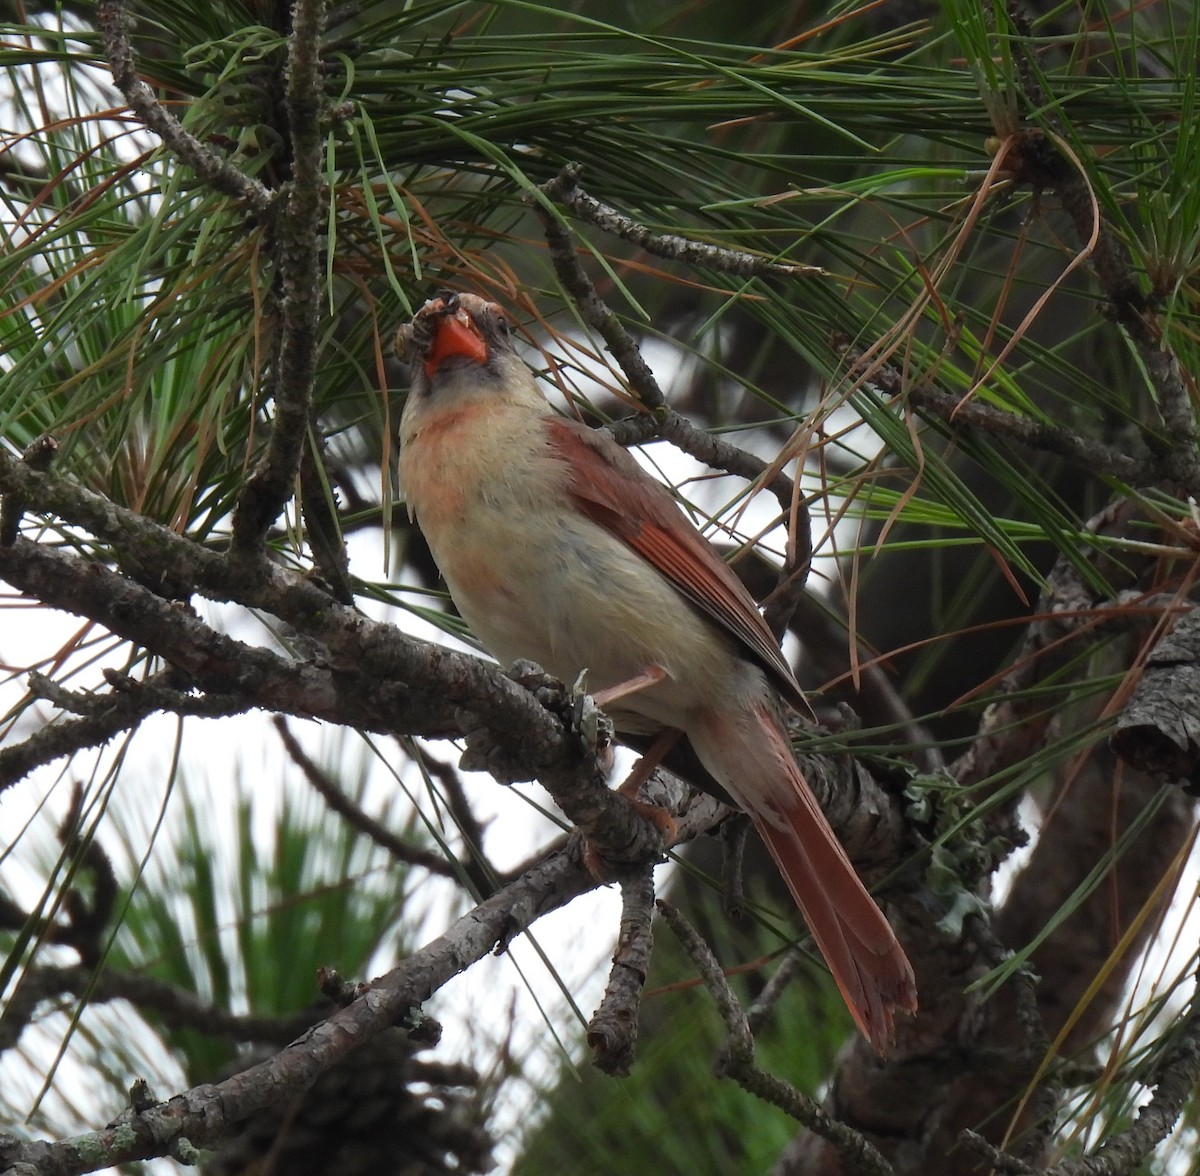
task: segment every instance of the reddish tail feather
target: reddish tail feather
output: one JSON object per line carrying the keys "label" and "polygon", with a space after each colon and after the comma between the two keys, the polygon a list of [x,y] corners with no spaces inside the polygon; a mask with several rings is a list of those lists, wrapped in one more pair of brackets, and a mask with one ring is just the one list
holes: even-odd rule
{"label": "reddish tail feather", "polygon": [[788,738],[776,715],[766,706],[754,705],[735,717],[712,712],[689,734],[708,770],[726,786],[752,818],[797,903],[858,1027],[882,1055],[893,1040],[893,1013],[917,1011],[917,993],[912,968],[887,919],[864,886],[815,799],[792,754]]}
{"label": "reddish tail feather", "polygon": [[787,812],[774,811],[775,818],[788,822],[784,828],[757,817],[755,823],[792,894],[857,1025],[881,1055],[894,1040],[893,1010],[916,1012],[917,1000],[912,968],[890,925],[863,885],[801,778],[797,781],[811,803],[796,802]]}

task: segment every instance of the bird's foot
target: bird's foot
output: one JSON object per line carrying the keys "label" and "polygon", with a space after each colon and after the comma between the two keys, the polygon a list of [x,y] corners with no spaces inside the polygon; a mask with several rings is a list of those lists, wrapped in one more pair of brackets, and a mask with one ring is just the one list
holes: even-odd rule
{"label": "bird's foot", "polygon": [[[655,804],[626,797],[629,803],[639,816],[653,825],[657,829],[664,851],[673,844],[677,831],[677,825],[671,813],[665,808]],[[584,835],[582,847],[582,860],[589,873],[599,882],[606,885],[619,879],[623,874],[622,869],[615,870],[609,866],[603,853]]]}
{"label": "bird's foot", "polygon": [[[600,770],[606,774],[612,764],[613,726],[583,689],[583,674],[570,689],[531,660],[520,660],[509,669],[508,676],[530,693],[541,706],[554,715],[572,732],[581,756],[594,755]],[[466,724],[463,736],[466,748],[460,760],[462,770],[487,772],[504,785],[535,779],[536,773],[529,755],[523,755],[489,729]]]}
{"label": "bird's foot", "polygon": [[[625,799],[639,816],[654,826],[657,831],[664,851],[673,844],[677,833],[677,825],[670,811],[661,805],[639,799],[637,795],[652,776],[661,758],[679,736],[679,732],[664,732],[645,755],[640,757],[627,777],[615,791]],[[582,850],[583,861],[589,872],[598,881],[606,884],[615,880],[612,870],[607,867],[603,856],[591,842],[585,838]]]}
{"label": "bird's foot", "polygon": [[638,759],[626,778],[617,789],[618,793],[628,799],[638,813],[657,827],[662,837],[664,847],[669,847],[674,841],[677,829],[676,823],[668,810],[660,805],[639,799],[639,795],[667,754],[683,735],[678,729],[667,729],[660,733],[651,745]]}
{"label": "bird's foot", "polygon": [[555,715],[574,733],[581,754],[595,754],[601,770],[607,773],[612,766],[614,733],[611,721],[601,713],[595,701],[585,690],[586,673],[581,673],[570,688],[546,672],[535,662],[520,659],[508,670],[508,676],[528,690],[543,707]]}
{"label": "bird's foot", "polygon": [[657,804],[632,798],[628,798],[637,813],[656,827],[662,839],[664,849],[669,848],[674,842],[677,832],[677,824],[669,810]]}

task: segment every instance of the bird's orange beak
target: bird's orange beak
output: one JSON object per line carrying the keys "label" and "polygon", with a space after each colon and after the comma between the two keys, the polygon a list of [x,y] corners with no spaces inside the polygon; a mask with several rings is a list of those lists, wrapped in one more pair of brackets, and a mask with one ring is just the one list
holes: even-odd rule
{"label": "bird's orange beak", "polygon": [[461,356],[482,364],[488,361],[488,347],[470,316],[460,310],[454,313],[445,314],[437,319],[432,346],[425,362],[425,371],[430,378],[434,375],[443,361],[450,357]]}

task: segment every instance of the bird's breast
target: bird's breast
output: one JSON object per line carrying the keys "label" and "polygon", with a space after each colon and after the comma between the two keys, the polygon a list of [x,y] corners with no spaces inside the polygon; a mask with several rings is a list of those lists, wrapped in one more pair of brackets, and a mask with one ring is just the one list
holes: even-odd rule
{"label": "bird's breast", "polygon": [[621,684],[655,667],[666,671],[666,681],[623,702],[628,712],[649,720],[650,725],[690,726],[690,716],[727,683],[751,669],[726,635],[696,610],[653,565],[577,508],[568,492],[568,471],[549,444],[543,420],[500,410],[484,415],[477,411],[442,415],[436,428],[425,426],[406,435],[401,461],[402,486],[460,612],[478,638],[503,665],[529,658],[569,684],[585,669],[589,691]]}

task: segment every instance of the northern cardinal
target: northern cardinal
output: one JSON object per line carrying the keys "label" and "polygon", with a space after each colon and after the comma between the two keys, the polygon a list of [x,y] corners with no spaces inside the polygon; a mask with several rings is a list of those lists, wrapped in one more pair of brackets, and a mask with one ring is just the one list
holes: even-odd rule
{"label": "northern cardinal", "polygon": [[893,1011],[916,1011],[913,969],[887,921],[859,879],[798,768],[784,722],[785,704],[806,707],[801,689],[748,591],[660,484],[609,436],[554,413],[513,345],[504,311],[476,295],[450,293],[428,300],[397,339],[412,361],[412,387],[402,416],[400,474],[409,512],[418,522],[461,614],[484,645],[504,664],[528,658],[568,683],[586,669],[589,689],[620,695],[609,711],[617,730],[644,735],[683,731],[704,767],[752,819],[793,895],[859,1028],[881,1054],[893,1039]]}

